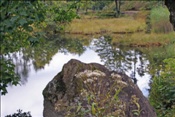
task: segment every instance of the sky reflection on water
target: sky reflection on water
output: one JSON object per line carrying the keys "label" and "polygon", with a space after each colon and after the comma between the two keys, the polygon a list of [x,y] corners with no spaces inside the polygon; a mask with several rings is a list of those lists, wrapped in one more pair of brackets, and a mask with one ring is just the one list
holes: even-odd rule
{"label": "sky reflection on water", "polygon": [[[12,114],[18,109],[21,109],[26,112],[27,111],[31,111],[31,115],[34,117],[42,117],[43,107],[43,99],[42,92],[44,88],[45,88],[49,81],[51,81],[56,74],[60,72],[64,64],[68,62],[71,59],[76,59],[86,63],[96,62],[97,63],[104,64],[101,60],[101,59],[98,55],[93,49],[87,48],[86,50],[81,56],[73,54],[64,54],[59,52],[55,55],[53,57],[49,65],[45,65],[45,68],[37,71],[37,72],[34,70],[32,66],[31,70],[29,74],[28,81],[25,85],[17,86],[9,86],[7,90],[8,90],[8,92],[5,96],[1,96],[1,116],[4,117],[5,115]],[[138,80],[137,84],[140,88],[145,96],[148,96],[148,91],[146,90],[150,87],[148,85],[150,78],[149,74],[145,74],[142,78],[136,72],[136,77]],[[131,70],[125,73],[128,75],[130,75],[133,69],[134,63],[132,63],[132,70]],[[136,66],[140,65],[140,61],[138,60],[136,64]]]}
{"label": "sky reflection on water", "polygon": [[[49,81],[51,81],[56,74],[61,71],[63,65],[69,61],[71,59],[77,59],[83,62],[88,63],[92,62],[101,63],[100,60],[100,59],[97,55],[93,50],[87,49],[81,56],[69,54],[58,53],[54,56],[53,56],[52,60],[49,65],[46,65],[45,68],[40,70],[36,72],[34,71],[36,70],[32,69],[31,70],[29,74],[28,81],[25,85],[8,87],[8,92],[5,96],[1,96],[1,116],[3,117],[6,115],[14,113],[18,109],[23,109],[23,111],[31,111],[31,115],[33,115],[33,117],[42,117],[43,105],[43,99],[42,92],[44,88],[45,88]],[[90,58],[89,56],[90,54]]]}

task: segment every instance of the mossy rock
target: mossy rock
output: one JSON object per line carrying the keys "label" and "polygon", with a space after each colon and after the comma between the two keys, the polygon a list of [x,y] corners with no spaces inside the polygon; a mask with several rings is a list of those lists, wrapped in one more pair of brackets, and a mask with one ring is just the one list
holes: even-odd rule
{"label": "mossy rock", "polygon": [[137,85],[135,85],[129,77],[124,74],[110,71],[102,65],[95,63],[86,64],[81,62],[77,60],[72,59],[66,64],[64,66],[61,72],[56,75],[53,80],[49,82],[43,92],[44,98],[44,117],[109,117],[113,116],[128,117],[156,117],[156,114],[146,98],[144,97],[142,93],[139,89]]}

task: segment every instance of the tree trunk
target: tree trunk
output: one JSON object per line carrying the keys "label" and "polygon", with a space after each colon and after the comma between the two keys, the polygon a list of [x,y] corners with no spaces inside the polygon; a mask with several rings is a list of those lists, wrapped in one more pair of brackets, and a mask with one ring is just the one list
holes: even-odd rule
{"label": "tree trunk", "polygon": [[79,12],[80,6],[77,6],[76,9],[76,13],[78,16]]}
{"label": "tree trunk", "polygon": [[165,0],[165,5],[166,5],[170,12],[170,21],[172,24],[175,32],[175,0]]}
{"label": "tree trunk", "polygon": [[119,17],[120,13],[120,0],[115,0],[116,10],[116,15],[114,16]]}

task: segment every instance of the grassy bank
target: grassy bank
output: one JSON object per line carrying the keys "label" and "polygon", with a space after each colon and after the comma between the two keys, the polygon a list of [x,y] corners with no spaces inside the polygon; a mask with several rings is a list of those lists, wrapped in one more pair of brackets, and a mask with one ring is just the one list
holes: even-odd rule
{"label": "grassy bank", "polygon": [[[112,37],[113,39],[113,44],[116,45],[128,46],[137,47],[146,47],[159,46],[166,45],[175,40],[175,32],[173,32],[173,30],[172,26],[169,21],[169,13],[167,8],[163,6],[158,6],[149,11],[147,10],[140,11],[136,12],[131,11],[127,12],[127,14],[131,13],[133,14],[129,16],[125,16],[118,18],[105,18],[101,19],[94,16],[92,17],[88,15],[82,16],[81,19],[76,19],[71,22],[65,29],[65,32],[69,34],[74,34],[73,36],[82,38],[86,39],[92,39],[93,37],[97,38],[100,36],[108,35]],[[151,26],[151,31],[149,35],[145,33],[148,27],[146,22],[150,22]],[[149,21],[147,20],[148,18],[149,16]]]}
{"label": "grassy bank", "polygon": [[145,29],[145,25],[144,21],[138,21],[130,17],[125,18],[124,16],[123,18],[119,18],[101,19],[82,19],[76,19],[67,27],[66,28],[66,32],[72,34],[82,34],[89,35],[109,33],[124,33],[137,32]]}
{"label": "grassy bank", "polygon": [[172,42],[173,41],[175,41],[175,32],[170,33],[166,34],[155,34],[157,33],[146,34],[143,32],[141,33],[137,33],[126,35],[112,35],[113,39],[113,43],[116,45],[130,46],[135,47],[143,47],[158,46],[166,45]]}

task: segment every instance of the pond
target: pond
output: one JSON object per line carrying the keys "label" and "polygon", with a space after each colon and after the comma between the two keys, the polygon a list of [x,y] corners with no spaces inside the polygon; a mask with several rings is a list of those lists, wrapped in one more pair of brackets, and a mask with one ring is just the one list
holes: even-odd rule
{"label": "pond", "polygon": [[[32,117],[42,117],[43,107],[43,98],[42,91],[46,86],[53,78],[56,74],[60,72],[64,64],[68,62],[71,59],[77,59],[83,62],[88,63],[94,62],[99,63],[105,65],[108,69],[113,70],[120,72],[124,72],[133,79],[133,82],[135,82],[146,97],[148,96],[149,92],[149,86],[151,75],[148,69],[150,64],[149,55],[143,52],[137,48],[121,47],[115,47],[111,42],[111,37],[101,36],[97,39],[93,38],[88,40],[81,39],[73,39],[57,36],[51,38],[55,38],[46,42],[41,46],[37,46],[33,48],[29,48],[21,49],[22,51],[11,54],[12,59],[16,65],[16,71],[21,77],[21,85],[13,86],[9,85],[7,89],[8,93],[4,96],[1,96],[1,116],[3,117],[9,114],[13,114],[16,110],[21,109],[26,112],[30,110]],[[152,67],[154,68],[154,64]]]}

